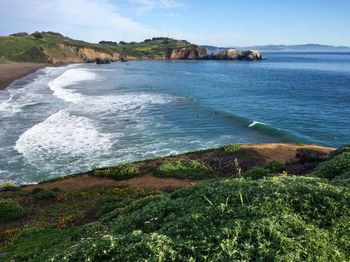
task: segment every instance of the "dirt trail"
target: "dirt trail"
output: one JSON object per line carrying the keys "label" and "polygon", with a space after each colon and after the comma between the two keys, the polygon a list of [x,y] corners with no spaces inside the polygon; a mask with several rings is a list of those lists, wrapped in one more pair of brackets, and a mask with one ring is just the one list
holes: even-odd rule
{"label": "dirt trail", "polygon": [[297,160],[296,155],[298,151],[305,150],[309,150],[321,153],[327,154],[336,149],[334,148],[325,147],[314,145],[302,145],[284,144],[273,143],[269,144],[260,144],[242,145],[242,148],[249,149],[254,151],[261,157],[266,161],[269,162],[273,160],[285,162],[289,161],[293,161]]}
{"label": "dirt trail", "polygon": [[128,186],[132,188],[146,188],[163,190],[169,187],[179,188],[182,187],[187,187],[193,185],[199,181],[189,180],[190,179],[181,180],[173,178],[159,178],[155,176],[151,173],[145,175],[124,180],[120,180],[120,181],[104,177],[99,177],[87,174],[70,177],[52,181],[45,182],[38,185],[30,185],[22,188],[26,191],[30,191],[35,188],[38,187],[46,189],[58,188],[64,191],[77,191],[95,187]]}

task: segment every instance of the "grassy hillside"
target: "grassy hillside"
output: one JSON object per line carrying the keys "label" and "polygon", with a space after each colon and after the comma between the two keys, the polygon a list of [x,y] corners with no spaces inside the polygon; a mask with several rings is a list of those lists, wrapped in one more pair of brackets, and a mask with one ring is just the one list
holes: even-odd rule
{"label": "grassy hillside", "polygon": [[138,42],[132,42],[128,43],[122,42],[117,43],[107,42],[101,41],[100,43],[105,46],[107,46],[118,51],[120,54],[128,56],[140,57],[149,58],[159,58],[163,57],[171,50],[178,48],[197,48],[198,46],[192,44],[184,40],[177,40],[169,38],[163,37],[156,37],[151,39],[146,39],[145,41],[137,43]]}
{"label": "grassy hillside", "polygon": [[[343,147],[322,160],[317,167],[306,176],[291,176],[286,173],[287,164],[275,161],[242,170],[238,163],[230,174],[223,175],[223,179],[208,180],[186,189],[168,189],[163,192],[157,190],[135,189],[124,187],[95,188],[75,191],[60,191],[56,189],[35,189],[31,192],[7,186],[5,191],[0,192],[0,197],[7,200],[0,201],[0,229],[1,234],[0,257],[5,261],[110,261],[348,261],[350,257],[350,147]],[[240,146],[232,145],[220,149],[182,155],[175,160],[168,158],[102,169],[95,171],[96,175],[114,177],[119,180],[124,176],[129,178],[142,175],[142,166],[154,169],[159,177],[191,177],[195,174],[204,174],[201,178],[206,179],[216,176],[213,169],[205,162],[200,163],[196,160],[186,160],[186,157],[192,158],[197,154],[201,156],[211,153],[223,159],[231,155],[238,156],[242,154],[248,159]],[[318,163],[321,159],[316,159],[314,154],[303,154],[299,163]]]}
{"label": "grassy hillside", "polygon": [[47,33],[33,33],[32,35],[4,36],[0,37],[0,59],[15,62],[27,62],[46,63],[49,55],[60,56],[67,56],[72,55],[73,50],[61,49],[59,48],[59,44],[63,44],[67,46],[78,47],[86,47],[101,52],[112,54],[114,50],[110,47],[101,45],[88,43],[83,41],[75,40],[69,38],[57,33],[45,32]]}
{"label": "grassy hillside", "polygon": [[132,58],[164,58],[169,50],[186,47],[191,48],[196,48],[197,46],[191,44],[186,41],[170,39],[171,38],[153,38],[140,43],[130,43],[120,42],[120,44],[112,42],[107,42],[101,41],[100,45],[72,39],[64,36],[58,33],[50,32],[37,32],[30,35],[22,33],[9,36],[0,36],[0,63],[17,62],[27,62],[40,63],[51,62],[50,57],[54,57],[59,62],[78,62],[78,58],[82,61],[88,61],[90,58],[78,54],[80,48],[86,48],[109,55],[116,53],[120,55]]}

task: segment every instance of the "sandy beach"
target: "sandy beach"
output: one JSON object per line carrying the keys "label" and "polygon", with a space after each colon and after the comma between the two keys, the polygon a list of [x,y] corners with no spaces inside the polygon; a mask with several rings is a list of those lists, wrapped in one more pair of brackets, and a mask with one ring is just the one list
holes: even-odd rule
{"label": "sandy beach", "polygon": [[14,63],[10,64],[0,64],[0,90],[2,90],[9,86],[12,82],[23,77],[32,73],[33,73],[39,69],[40,69],[50,65],[42,63],[40,63],[34,64],[36,63]]}

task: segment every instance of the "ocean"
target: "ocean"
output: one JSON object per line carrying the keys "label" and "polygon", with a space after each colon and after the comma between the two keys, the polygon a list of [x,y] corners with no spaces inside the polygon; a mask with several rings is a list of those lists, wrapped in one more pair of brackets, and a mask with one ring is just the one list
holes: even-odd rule
{"label": "ocean", "polygon": [[98,167],[220,146],[231,143],[268,143],[273,142],[310,143],[336,147],[350,142],[350,53],[294,52],[265,52],[263,61],[252,62],[228,61],[137,61],[104,65],[79,64],[41,69],[36,73],[14,83],[7,89],[0,92],[0,181],[8,181],[18,184],[33,183]]}

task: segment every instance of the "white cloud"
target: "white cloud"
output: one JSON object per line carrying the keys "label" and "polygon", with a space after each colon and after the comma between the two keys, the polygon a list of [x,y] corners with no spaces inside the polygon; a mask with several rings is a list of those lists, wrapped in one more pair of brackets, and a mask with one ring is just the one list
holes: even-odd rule
{"label": "white cloud", "polygon": [[[12,0],[0,0],[0,32],[8,32],[11,28],[14,31],[26,31],[31,32],[37,30],[48,30],[57,31],[67,35],[89,41],[110,40],[121,40],[130,41],[140,40],[161,34],[157,30],[138,23],[122,15],[116,6],[111,4],[106,0],[28,0],[24,1]],[[142,0],[146,3],[148,0]]]}
{"label": "white cloud", "polygon": [[135,4],[139,6],[141,11],[146,11],[156,9],[172,9],[181,7],[184,5],[178,0],[129,0],[130,3]]}

